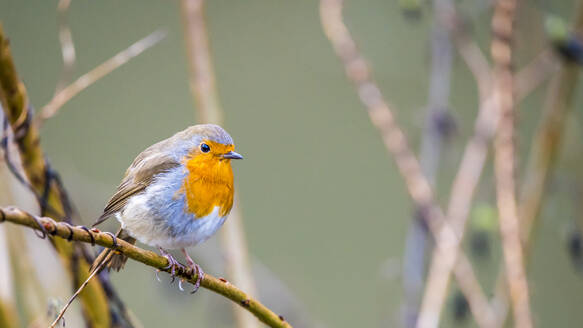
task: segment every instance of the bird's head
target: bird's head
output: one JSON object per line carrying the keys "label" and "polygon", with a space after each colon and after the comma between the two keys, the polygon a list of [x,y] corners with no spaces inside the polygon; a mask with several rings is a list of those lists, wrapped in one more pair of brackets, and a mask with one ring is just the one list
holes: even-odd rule
{"label": "bird's head", "polygon": [[189,169],[203,169],[224,166],[222,165],[230,166],[230,161],[240,159],[244,157],[236,152],[232,138],[225,130],[217,125],[211,124],[203,124],[191,127],[184,131],[185,135],[183,140],[188,140],[189,149],[183,160]]}

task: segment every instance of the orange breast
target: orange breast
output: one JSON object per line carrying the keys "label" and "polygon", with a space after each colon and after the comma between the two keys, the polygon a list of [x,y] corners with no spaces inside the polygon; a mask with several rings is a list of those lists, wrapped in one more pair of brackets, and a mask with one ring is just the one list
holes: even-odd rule
{"label": "orange breast", "polygon": [[230,160],[221,160],[215,156],[203,154],[195,154],[185,162],[188,173],[184,183],[183,190],[186,196],[187,206],[189,212],[195,214],[196,218],[203,218],[212,212],[217,205],[219,208],[219,214],[223,216],[227,215],[232,208],[234,191],[233,184],[233,172],[230,164]]}

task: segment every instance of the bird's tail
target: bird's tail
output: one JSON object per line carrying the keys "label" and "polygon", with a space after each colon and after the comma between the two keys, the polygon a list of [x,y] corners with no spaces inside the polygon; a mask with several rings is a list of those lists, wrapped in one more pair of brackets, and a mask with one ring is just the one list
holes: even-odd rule
{"label": "bird's tail", "polygon": [[[117,271],[121,270],[124,266],[127,260],[127,256],[122,255],[111,249],[107,248],[102,251],[93,262],[89,271],[92,272],[95,270],[101,270],[101,268],[105,267],[109,270],[113,269]],[[116,235],[116,238],[121,239],[129,243],[133,244],[137,241],[122,229],[120,229]]]}

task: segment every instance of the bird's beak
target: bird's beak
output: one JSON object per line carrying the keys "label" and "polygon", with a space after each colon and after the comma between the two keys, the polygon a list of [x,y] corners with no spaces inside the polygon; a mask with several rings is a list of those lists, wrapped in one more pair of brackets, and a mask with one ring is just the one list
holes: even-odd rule
{"label": "bird's beak", "polygon": [[243,159],[243,156],[238,153],[233,151],[230,151],[222,155],[222,158],[227,159]]}

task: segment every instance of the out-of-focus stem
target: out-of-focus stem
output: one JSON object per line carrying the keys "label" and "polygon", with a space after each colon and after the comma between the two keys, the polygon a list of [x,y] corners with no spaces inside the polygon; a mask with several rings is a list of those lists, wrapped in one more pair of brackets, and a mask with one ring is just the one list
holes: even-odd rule
{"label": "out-of-focus stem", "polygon": [[[575,91],[579,79],[580,69],[578,64],[567,61],[563,61],[558,72],[551,82],[547,94],[539,127],[533,139],[527,164],[524,182],[521,188],[521,194],[519,212],[521,240],[524,248],[525,264],[529,262],[534,236],[533,231],[537,224],[544,198],[560,149],[567,119],[572,109]],[[505,322],[508,312],[508,303],[504,272],[500,272],[497,284],[495,298],[497,309],[498,320],[501,324]],[[579,1],[577,5],[576,16],[573,23],[573,30],[579,35],[583,35],[583,2]]]}
{"label": "out-of-focus stem", "polygon": [[[422,172],[418,162],[408,145],[405,135],[395,119],[394,110],[385,100],[378,86],[374,80],[368,64],[358,50],[357,46],[344,22],[342,13],[343,5],[342,0],[321,0],[320,5],[321,22],[325,33],[343,64],[348,78],[354,85],[372,123],[379,132],[386,148],[395,161],[400,173],[404,179],[408,191],[415,204],[422,212],[428,226],[435,239],[436,247],[434,252],[448,255],[439,270],[455,267],[455,275],[461,289],[469,303],[471,311],[478,323],[482,326],[486,326],[492,311],[478,282],[468,259],[460,252],[452,252],[459,243],[459,237],[448,223],[441,209],[436,205],[432,189],[428,181]],[[443,279],[432,286],[434,289],[426,291],[422,305],[417,327],[438,327],[440,312],[443,301],[433,296],[446,294],[442,291],[448,287],[449,275],[443,275],[438,272],[429,273]]]}
{"label": "out-of-focus stem", "polygon": [[211,52],[208,40],[204,9],[204,0],[181,0],[184,26],[185,38],[187,57],[190,73],[189,75],[191,92],[199,115],[199,121],[207,123],[221,124],[223,121],[223,112],[220,104],[213,65]]}
{"label": "out-of-focus stem", "polygon": [[[20,327],[20,321],[17,314],[15,289],[15,285],[11,268],[11,257],[9,251],[9,233],[5,227],[0,227],[0,327],[15,328]],[[12,201],[11,193],[9,192],[9,188],[5,187],[0,189],[0,204],[4,204]],[[0,161],[0,181],[8,181],[8,173],[6,168]],[[0,111],[0,121],[3,117],[3,115]]]}
{"label": "out-of-focus stem", "polygon": [[13,290],[14,283],[12,277],[9,252],[8,251],[8,247],[7,232],[5,227],[0,227],[0,327],[12,328],[16,328],[21,326],[17,315],[17,311],[15,301],[14,288]]}
{"label": "out-of-focus stem", "polygon": [[[182,0],[181,3],[186,47],[190,74],[190,87],[196,106],[200,122],[222,124],[224,115],[220,104],[208,38],[204,13],[204,0]],[[256,295],[256,289],[250,266],[241,212],[237,201],[228,219],[221,230],[221,236],[222,246],[226,255],[225,260],[229,278],[252,295]],[[236,306],[233,307],[237,324],[241,328],[257,327],[256,321],[245,311]]]}
{"label": "out-of-focus stem", "polygon": [[76,52],[70,27],[68,23],[68,12],[71,4],[71,0],[60,0],[58,4],[57,9],[59,28],[59,39],[61,46],[61,53],[63,61],[63,68],[60,79],[57,84],[55,94],[57,94],[64,86],[68,84],[73,74],[74,68],[76,61]]}
{"label": "out-of-focus stem", "polygon": [[[56,180],[50,179],[49,168],[41,148],[38,129],[32,118],[25,87],[18,77],[12,56],[8,40],[5,36],[2,26],[0,24],[0,98],[5,115],[12,129],[27,179],[36,195],[42,198],[47,212],[58,220],[65,219],[68,201],[64,192],[59,186]],[[99,280],[93,280],[81,297],[86,321],[91,323],[95,327],[109,327],[111,322],[108,301],[102,286]],[[71,260],[74,250],[73,245],[61,239],[54,241],[54,245],[61,256],[64,266],[71,270],[72,277],[77,275],[82,282],[87,276],[89,265],[82,257],[74,267]]]}
{"label": "out-of-focus stem", "polygon": [[[487,157],[490,142],[498,125],[499,117],[498,113],[492,110],[493,102],[491,91],[491,70],[485,57],[475,43],[459,27],[455,27],[455,43],[460,54],[472,73],[478,86],[480,103],[478,114],[474,127],[474,131],[465,148],[459,168],[453,183],[448,206],[447,218],[459,235],[463,236],[475,191],[480,179]],[[543,82],[555,68],[548,52],[544,51],[523,68],[516,76],[516,102],[520,101]],[[436,253],[437,257],[432,258],[431,269],[441,266],[444,261],[441,254]],[[441,284],[440,278],[429,274],[427,285],[437,285]],[[491,326],[497,324],[493,315],[488,322]],[[447,271],[441,271],[445,275],[450,275],[452,267]],[[445,293],[439,297],[445,302]],[[458,244],[455,252],[462,244]]]}
{"label": "out-of-focus stem", "polygon": [[492,21],[493,36],[491,46],[491,54],[494,62],[493,79],[493,91],[494,105],[492,110],[499,112],[500,120],[496,134],[494,147],[495,153],[495,169],[497,200],[499,215],[499,223],[502,240],[504,263],[516,328],[528,328],[533,326],[530,308],[529,293],[522,244],[521,245],[516,196],[515,171],[515,157],[516,151],[514,141],[515,130],[514,97],[514,75],[512,69],[512,61],[513,57],[512,48],[513,27],[517,4],[516,0],[497,0]]}
{"label": "out-of-focus stem", "polygon": [[[252,290],[254,296],[256,293],[256,288],[249,264],[249,255],[245,238],[244,229],[242,225],[241,212],[239,206],[235,206],[231,212],[228,222],[225,225],[221,234],[222,242],[225,246],[223,251],[225,256],[226,268],[233,283],[243,290]],[[235,307],[235,316],[239,327],[256,327],[256,320],[245,311]]]}
{"label": "out-of-focus stem", "polygon": [[[527,256],[530,249],[532,238],[532,229],[540,213],[543,197],[556,161],[560,148],[567,118],[573,106],[574,94],[578,84],[580,69],[578,64],[572,62],[564,61],[557,75],[553,78],[547,95],[540,125],[537,131],[532,144],[523,185],[520,208],[521,234]],[[579,3],[579,8],[575,20],[574,29],[579,35],[583,35],[583,3]]]}
{"label": "out-of-focus stem", "polygon": [[18,277],[18,281],[14,282],[20,291],[20,298],[22,302],[24,318],[26,323],[46,323],[46,308],[45,304],[46,296],[44,288],[37,279],[34,268],[32,267],[33,261],[29,255],[29,251],[22,230],[11,227],[6,227],[10,235],[8,239],[8,249],[10,253],[12,267],[16,277]]}
{"label": "out-of-focus stem", "polygon": [[[434,15],[431,36],[431,46],[432,52],[430,81],[428,101],[419,157],[419,162],[423,173],[434,188],[444,140],[452,127],[448,117],[449,105],[449,98],[451,82],[452,57],[452,45],[449,34],[449,30],[446,26],[448,17],[453,6],[451,0],[433,0]],[[403,270],[403,281],[405,293],[404,323],[407,328],[415,325],[421,300],[429,235],[423,218],[418,217],[424,213],[415,210],[415,215],[409,225],[406,242]]]}
{"label": "out-of-focus stem", "polygon": [[59,86],[54,96],[42,109],[39,115],[37,122],[39,124],[57,114],[58,112],[68,101],[94,83],[115,70],[143,52],[160,42],[166,36],[166,32],[162,30],[158,30],[138,41],[80,77],[70,84],[65,86]]}

